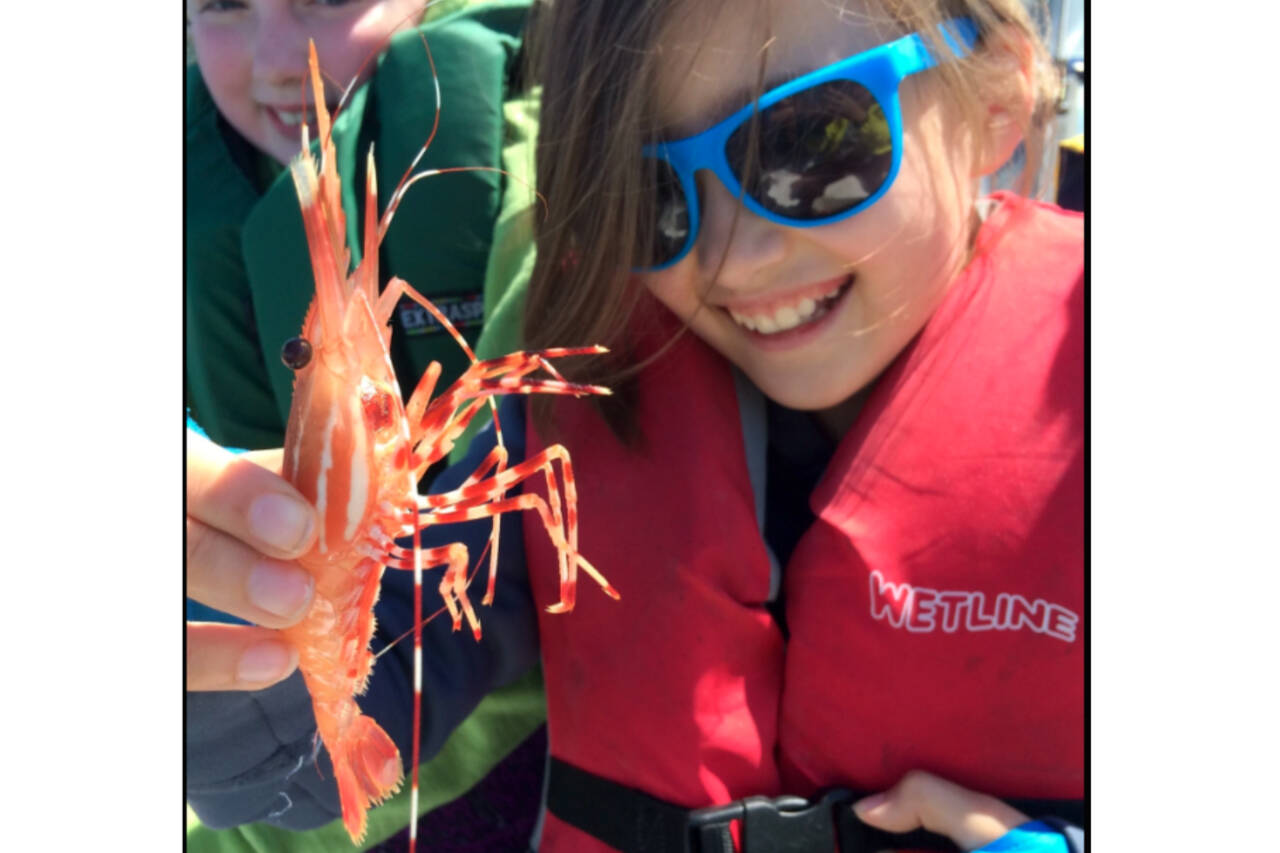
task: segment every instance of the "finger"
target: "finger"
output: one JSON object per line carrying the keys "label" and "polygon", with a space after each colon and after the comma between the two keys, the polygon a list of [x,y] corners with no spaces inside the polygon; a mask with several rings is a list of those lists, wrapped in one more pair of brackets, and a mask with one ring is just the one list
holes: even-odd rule
{"label": "finger", "polygon": [[964,850],[973,850],[992,842],[1028,820],[1027,816],[1000,800],[965,788],[923,771],[910,771],[890,791],[864,798],[852,806],[858,817],[866,823],[889,832],[901,833],[920,828],[948,837]]}
{"label": "finger", "polygon": [[306,614],[314,593],[314,578],[296,564],[265,557],[242,542],[189,516],[186,520],[186,567],[187,595],[197,601],[262,626],[280,628],[292,626]]}
{"label": "finger", "polygon": [[187,689],[193,691],[224,690],[254,690],[266,688],[290,675],[296,667],[298,656],[296,650],[275,631],[258,627],[193,622],[186,625]]}
{"label": "finger", "polygon": [[280,476],[264,466],[273,465],[278,473],[283,451],[261,452],[236,456],[188,429],[186,472],[187,515],[244,542],[267,555],[285,559],[296,558],[309,548],[315,536],[315,512],[300,493]]}

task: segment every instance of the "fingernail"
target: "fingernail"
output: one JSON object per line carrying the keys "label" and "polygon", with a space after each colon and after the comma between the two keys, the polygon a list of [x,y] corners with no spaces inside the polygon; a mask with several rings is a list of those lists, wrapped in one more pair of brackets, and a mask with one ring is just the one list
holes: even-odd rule
{"label": "fingernail", "polygon": [[857,814],[864,814],[873,810],[886,802],[888,797],[887,792],[881,792],[862,799],[853,804],[853,808]]}
{"label": "fingernail", "polygon": [[293,668],[295,651],[290,647],[277,641],[266,641],[250,647],[243,653],[237,667],[237,678],[243,683],[260,683],[277,681]]}
{"label": "fingernail", "polygon": [[259,608],[282,617],[301,615],[301,610],[309,601],[313,584],[312,576],[300,569],[271,562],[259,562],[250,572],[247,583],[247,593],[250,601]]}
{"label": "fingernail", "polygon": [[251,504],[248,511],[248,521],[251,531],[264,542],[287,552],[292,552],[298,548],[309,534],[313,514],[307,506],[292,498],[276,493],[269,493],[257,497]]}

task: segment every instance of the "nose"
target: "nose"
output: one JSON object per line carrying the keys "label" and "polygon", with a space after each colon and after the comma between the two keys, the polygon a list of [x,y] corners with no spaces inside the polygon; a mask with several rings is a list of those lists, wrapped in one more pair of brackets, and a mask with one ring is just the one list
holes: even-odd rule
{"label": "nose", "polygon": [[700,231],[693,249],[704,276],[708,278],[714,276],[717,282],[731,286],[736,282],[746,282],[759,270],[784,258],[788,238],[784,227],[757,215],[747,208],[711,172],[701,172],[697,175],[700,210]]}
{"label": "nose", "polygon": [[261,5],[254,49],[254,76],[256,81],[265,87],[284,88],[301,91],[307,68],[307,33],[294,13],[291,3],[266,3]]}

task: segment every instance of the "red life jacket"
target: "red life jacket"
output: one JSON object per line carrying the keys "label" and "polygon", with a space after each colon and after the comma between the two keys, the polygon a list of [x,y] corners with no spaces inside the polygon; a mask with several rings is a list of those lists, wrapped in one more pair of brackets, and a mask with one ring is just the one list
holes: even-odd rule
{"label": "red life jacket", "polygon": [[[623,447],[587,405],[559,406],[559,437],[572,454],[580,508],[580,549],[622,593],[621,602],[599,595],[585,576],[572,614],[539,615],[551,752],[570,764],[676,804],[697,808],[751,795],[806,794],[834,784],[869,792],[889,787],[911,768],[923,768],[993,796],[1073,799],[1083,796],[1083,326],[1082,217],[1005,195],[980,232],[974,256],[926,327],[877,382],[810,501],[817,518],[784,570],[788,641],[766,611],[770,565],[756,519],[734,384],[728,362],[689,334],[639,377],[636,416],[646,443],[634,451]],[[533,598],[542,610],[560,597],[555,553],[534,513],[523,522]],[[548,814],[542,850],[606,851],[602,843]],[[529,456],[545,446],[530,427]]]}

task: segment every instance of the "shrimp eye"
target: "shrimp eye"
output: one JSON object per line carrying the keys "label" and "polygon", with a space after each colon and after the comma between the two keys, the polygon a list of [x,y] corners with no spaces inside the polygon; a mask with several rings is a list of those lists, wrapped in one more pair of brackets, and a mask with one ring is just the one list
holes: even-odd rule
{"label": "shrimp eye", "polygon": [[312,347],[308,340],[300,336],[289,339],[282,347],[281,356],[284,365],[295,371],[303,369],[310,361],[313,353]]}

